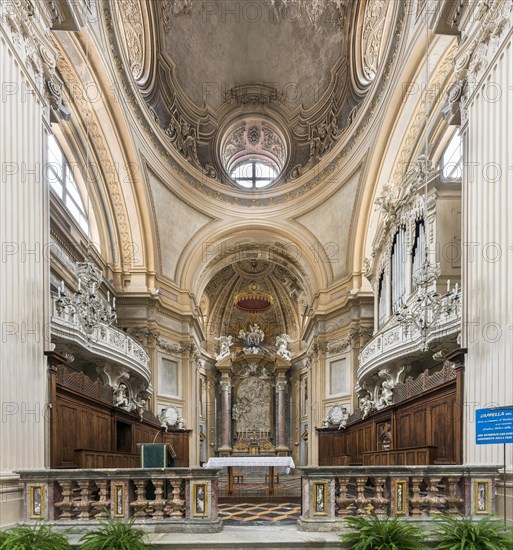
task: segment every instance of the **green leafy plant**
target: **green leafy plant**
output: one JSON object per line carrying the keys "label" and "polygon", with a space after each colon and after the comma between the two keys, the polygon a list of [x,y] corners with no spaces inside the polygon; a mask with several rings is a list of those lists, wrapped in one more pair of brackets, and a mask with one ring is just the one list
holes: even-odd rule
{"label": "green leafy plant", "polygon": [[153,548],[144,542],[145,534],[143,530],[137,529],[133,527],[134,519],[127,521],[121,521],[110,519],[106,522],[102,522],[99,529],[90,532],[84,535],[80,540],[81,546],[81,550],[144,550]]}
{"label": "green leafy plant", "polygon": [[441,534],[436,550],[513,550],[513,536],[510,530],[506,529],[503,523],[491,517],[487,517],[475,523],[470,519],[462,517],[444,516],[437,521],[441,530]]}
{"label": "green leafy plant", "polygon": [[341,536],[342,540],[349,543],[349,547],[353,550],[422,550],[426,547],[422,543],[424,539],[419,527],[413,524],[402,521],[397,518],[390,519],[390,518],[381,519],[374,515],[364,517],[351,517],[347,519],[347,524],[353,531]]}
{"label": "green leafy plant", "polygon": [[51,528],[44,524],[37,524],[32,526],[24,525],[9,529],[0,533],[0,550],[71,550],[71,546],[63,534],[53,532]]}

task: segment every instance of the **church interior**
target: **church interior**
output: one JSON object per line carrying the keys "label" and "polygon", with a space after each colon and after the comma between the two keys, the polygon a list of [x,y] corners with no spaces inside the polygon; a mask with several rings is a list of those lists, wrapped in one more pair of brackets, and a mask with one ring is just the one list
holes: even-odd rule
{"label": "church interior", "polygon": [[148,532],[216,535],[231,525],[290,525],[300,533],[333,533],[347,517],[369,515],[428,521],[438,514],[480,519],[494,515],[513,522],[513,123],[513,0],[3,0],[0,7],[0,147],[1,323],[0,528],[43,522],[86,529],[109,517],[143,524]]}

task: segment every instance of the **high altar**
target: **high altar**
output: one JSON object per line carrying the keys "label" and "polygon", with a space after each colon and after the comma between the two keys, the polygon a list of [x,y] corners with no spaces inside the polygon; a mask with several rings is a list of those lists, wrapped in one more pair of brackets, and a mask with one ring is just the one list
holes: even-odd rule
{"label": "high altar", "polygon": [[287,420],[287,401],[289,394],[289,384],[287,374],[291,366],[290,353],[287,349],[288,337],[284,335],[277,337],[276,347],[277,351],[273,352],[263,346],[264,334],[256,324],[250,326],[249,332],[240,331],[239,338],[244,341],[244,347],[238,352],[230,352],[232,337],[221,337],[221,351],[217,358],[216,366],[219,371],[220,401],[217,412],[220,419],[220,445],[217,450],[219,456],[245,456],[249,455],[286,456],[290,454],[290,449],[287,444],[286,424]]}

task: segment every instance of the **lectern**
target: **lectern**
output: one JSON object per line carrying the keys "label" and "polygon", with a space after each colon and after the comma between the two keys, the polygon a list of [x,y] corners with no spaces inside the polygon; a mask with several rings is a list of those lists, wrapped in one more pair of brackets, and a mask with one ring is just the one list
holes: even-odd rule
{"label": "lectern", "polygon": [[171,444],[167,443],[161,443],[157,444],[140,444],[140,462],[142,468],[169,468],[174,467],[175,463],[176,454]]}

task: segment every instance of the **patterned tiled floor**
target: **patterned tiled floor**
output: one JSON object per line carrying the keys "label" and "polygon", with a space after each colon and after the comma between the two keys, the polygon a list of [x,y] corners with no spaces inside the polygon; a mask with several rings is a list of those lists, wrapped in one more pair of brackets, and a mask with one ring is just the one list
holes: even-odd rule
{"label": "patterned tiled floor", "polygon": [[[268,494],[268,485],[262,472],[250,472],[244,471],[244,476],[242,482],[234,484],[234,495],[243,501],[247,497],[261,496],[264,497]],[[275,492],[275,496],[285,499],[289,499],[292,501],[300,497],[301,493],[300,476],[294,475],[280,475],[279,481],[274,484]],[[227,479],[225,475],[220,478],[220,496],[224,497],[227,496]]]}
{"label": "patterned tiled floor", "polygon": [[257,504],[241,503],[235,504],[221,503],[219,506],[219,516],[226,522],[234,522],[238,523],[253,522],[272,522],[295,521],[299,518],[301,511],[301,507],[293,503],[263,503]]}

